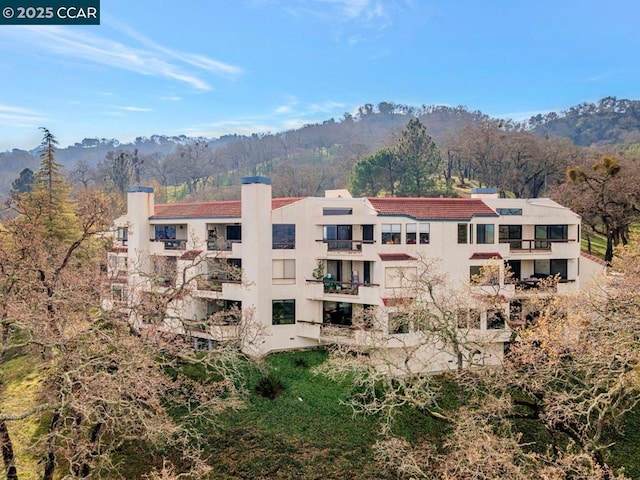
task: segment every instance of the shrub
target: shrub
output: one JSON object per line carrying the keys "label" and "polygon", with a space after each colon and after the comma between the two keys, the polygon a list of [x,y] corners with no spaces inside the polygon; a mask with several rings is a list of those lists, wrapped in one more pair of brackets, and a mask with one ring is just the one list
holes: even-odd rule
{"label": "shrub", "polygon": [[263,375],[260,379],[255,389],[257,394],[261,396],[272,400],[278,397],[284,389],[283,383],[280,377],[274,373],[270,372]]}

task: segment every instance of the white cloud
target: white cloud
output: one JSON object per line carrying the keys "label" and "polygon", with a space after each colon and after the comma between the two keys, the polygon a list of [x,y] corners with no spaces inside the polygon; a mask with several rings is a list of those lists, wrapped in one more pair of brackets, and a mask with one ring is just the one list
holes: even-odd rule
{"label": "white cloud", "polygon": [[327,114],[335,114],[335,110],[345,108],[344,104],[331,100],[315,103],[304,103],[291,94],[289,103],[277,107],[265,115],[242,117],[186,127],[180,132],[186,135],[191,136],[217,137],[229,134],[250,135],[254,133],[275,133],[299,128],[305,125],[320,122],[326,119]]}
{"label": "white cloud", "polygon": [[126,111],[137,112],[149,112],[153,111],[152,109],[143,107],[129,106],[120,106],[115,108]]}
{"label": "white cloud", "polygon": [[38,49],[65,57],[80,59],[84,61],[134,72],[139,74],[169,79],[186,84],[199,91],[209,91],[212,87],[202,73],[211,73],[232,79],[243,73],[239,67],[221,62],[202,55],[177,51],[160,45],[126,27],[117,26],[130,37],[137,41],[138,45],[133,46],[82,30],[57,26],[18,26],[10,29],[1,29],[0,35],[6,37],[21,45],[29,45]]}
{"label": "white cloud", "polygon": [[182,97],[178,96],[162,96],[157,98],[160,100],[167,101],[181,101],[182,99]]}
{"label": "white cloud", "polygon": [[272,0],[272,2],[293,15],[300,16],[310,15],[327,21],[336,22],[354,22],[363,23],[373,26],[387,25],[389,21],[389,16],[384,5],[391,5],[391,0],[341,0]]}
{"label": "white cloud", "polygon": [[0,125],[9,127],[32,128],[36,128],[47,120],[46,116],[32,110],[26,108],[0,104]]}

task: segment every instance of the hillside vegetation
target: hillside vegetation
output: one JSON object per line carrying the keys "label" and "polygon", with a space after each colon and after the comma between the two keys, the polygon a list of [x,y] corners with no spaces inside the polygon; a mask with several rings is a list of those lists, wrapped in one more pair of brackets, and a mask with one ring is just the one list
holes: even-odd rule
{"label": "hillside vegetation", "polygon": [[[440,149],[448,155],[455,156],[460,149],[460,134],[466,127],[492,123],[509,132],[532,132],[539,136],[564,137],[579,146],[625,144],[625,149],[634,151],[634,145],[640,139],[639,102],[608,97],[595,104],[584,103],[564,111],[534,116],[525,124],[503,119],[494,119],[478,111],[470,111],[464,107],[426,106],[415,107],[387,102],[363,105],[357,112],[285,132],[258,134],[248,136],[230,135],[215,139],[157,135],[137,138],[132,143],[122,143],[115,139],[85,139],[75,144],[58,150],[58,159],[66,168],[72,180],[82,185],[107,184],[118,187],[118,174],[126,180],[152,182],[164,192],[171,185],[187,185],[186,197],[228,198],[237,195],[236,190],[226,191],[225,186],[235,185],[241,175],[270,174],[282,195],[315,195],[328,188],[342,188],[346,186],[347,175],[356,161],[396,142],[401,131],[413,117],[419,119]],[[38,163],[37,151],[12,150],[0,153],[0,195],[7,195],[13,181],[24,168],[35,169]],[[134,172],[123,172],[123,158],[135,165]]]}

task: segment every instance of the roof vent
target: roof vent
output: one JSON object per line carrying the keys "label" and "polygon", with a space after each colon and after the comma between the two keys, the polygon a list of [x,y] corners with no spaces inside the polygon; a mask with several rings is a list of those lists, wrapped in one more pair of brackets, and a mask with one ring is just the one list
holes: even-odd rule
{"label": "roof vent", "polygon": [[271,185],[271,180],[269,177],[257,176],[253,176],[251,177],[243,177],[242,179],[242,183],[243,185],[254,184],[258,184]]}
{"label": "roof vent", "polygon": [[498,190],[495,188],[473,188],[471,192],[471,198],[499,198]]}

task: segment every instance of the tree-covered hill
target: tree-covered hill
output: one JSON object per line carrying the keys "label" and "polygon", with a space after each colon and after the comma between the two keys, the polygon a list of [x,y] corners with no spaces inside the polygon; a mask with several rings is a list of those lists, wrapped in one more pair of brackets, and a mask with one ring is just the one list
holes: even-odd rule
{"label": "tree-covered hill", "polygon": [[583,103],[561,112],[551,112],[545,115],[540,114],[531,118],[528,123],[531,128],[538,134],[570,138],[576,145],[583,146],[613,144],[631,142],[640,142],[640,101],[606,97],[595,103]]}
{"label": "tree-covered hill", "polygon": [[[115,139],[86,139],[58,150],[58,158],[71,180],[82,185],[99,184],[124,185],[129,181],[151,182],[161,188],[179,186],[180,195],[171,198],[226,198],[238,192],[212,192],[211,186],[219,187],[234,184],[239,176],[260,174],[271,175],[279,195],[316,195],[328,188],[344,188],[349,173],[355,162],[397,142],[401,132],[412,118],[418,118],[450,163],[455,155],[463,154],[470,140],[468,127],[490,125],[503,132],[536,134],[542,137],[566,137],[579,146],[601,146],[620,143],[633,144],[640,141],[640,101],[607,97],[594,104],[584,103],[564,111],[538,115],[524,123],[495,119],[479,111],[471,111],[462,106],[411,106],[389,102],[362,105],[355,112],[289,131],[248,135],[228,135],[216,139],[158,135],[136,138],[133,142],[123,143]],[[14,150],[0,153],[0,197],[7,195],[13,182],[24,168],[32,169],[38,164],[37,151]]]}

